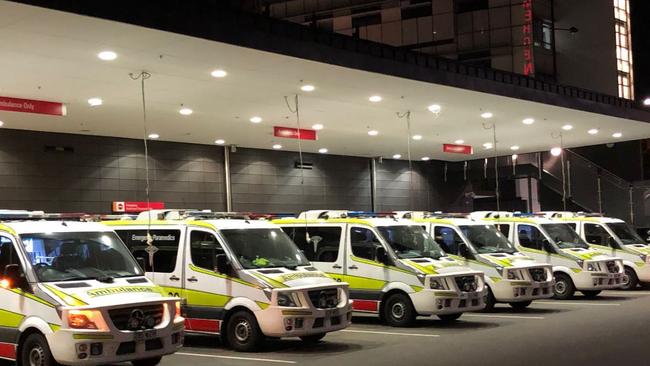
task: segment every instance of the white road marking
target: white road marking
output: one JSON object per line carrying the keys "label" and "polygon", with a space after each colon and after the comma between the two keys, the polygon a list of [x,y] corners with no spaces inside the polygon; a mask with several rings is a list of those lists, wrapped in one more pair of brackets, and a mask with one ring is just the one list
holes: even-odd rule
{"label": "white road marking", "polygon": [[387,335],[406,336],[423,337],[440,337],[440,335],[432,334],[409,333],[395,332],[370,331],[363,330],[343,329],[345,330],[341,330],[338,332],[357,333],[364,333],[368,334]]}
{"label": "white road marking", "polygon": [[462,318],[460,319],[467,317],[473,317],[494,318],[499,318],[520,319],[526,319],[541,320],[545,319],[545,317],[539,316],[531,316],[509,315],[505,315],[485,314],[463,314]]}
{"label": "white road marking", "polygon": [[607,302],[609,303],[599,302],[579,302],[557,301],[540,301],[538,300],[533,303],[533,305],[555,305],[564,306],[562,305],[577,306],[620,306],[620,303],[615,303]]}
{"label": "white road marking", "polygon": [[177,352],[172,355],[190,356],[210,358],[226,359],[246,361],[263,362],[275,363],[290,364],[295,364],[298,362],[294,361],[281,360],[275,359],[256,358],[240,357],[215,355],[209,354],[191,353]]}

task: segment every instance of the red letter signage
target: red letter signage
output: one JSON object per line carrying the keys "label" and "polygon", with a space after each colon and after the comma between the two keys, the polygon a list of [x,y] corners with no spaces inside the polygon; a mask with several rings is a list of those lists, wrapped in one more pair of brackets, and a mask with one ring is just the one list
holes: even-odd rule
{"label": "red letter signage", "polygon": [[532,0],[523,0],[522,6],[523,8],[523,24],[522,29],[523,61],[523,74],[527,76],[531,76],[535,74],[533,56],[533,23]]}
{"label": "red letter signage", "polygon": [[32,100],[0,96],[0,110],[16,112],[31,113],[52,115],[59,116],[66,116],[66,108],[64,104],[56,102],[43,101],[37,100]]}

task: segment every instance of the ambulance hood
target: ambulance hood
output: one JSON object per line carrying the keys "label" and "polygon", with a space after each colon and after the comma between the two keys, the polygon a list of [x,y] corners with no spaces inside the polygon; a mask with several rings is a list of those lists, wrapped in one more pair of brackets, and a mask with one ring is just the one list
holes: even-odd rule
{"label": "ambulance hood", "polygon": [[582,248],[569,248],[567,249],[561,249],[561,252],[568,256],[573,258],[577,260],[609,260],[613,258],[611,256],[597,249],[591,248],[586,249]]}
{"label": "ambulance hood", "polygon": [[152,300],[165,296],[164,292],[161,287],[155,285],[150,281],[144,277],[132,277],[124,279],[115,279],[113,283],[106,283],[95,280],[52,282],[40,284],[42,290],[49,294],[54,299],[64,306],[108,306],[129,304]]}
{"label": "ambulance hood", "polygon": [[416,270],[425,274],[451,274],[472,271],[469,267],[464,266],[463,263],[450,256],[446,256],[438,259],[422,257],[423,258],[405,259],[399,259],[402,263]]}
{"label": "ambulance hood", "polygon": [[625,249],[636,254],[650,255],[650,246],[643,244],[630,244],[628,245],[624,245]]}
{"label": "ambulance hood", "polygon": [[504,253],[482,254],[478,254],[476,258],[484,262],[490,264],[496,267],[510,268],[517,267],[526,267],[537,266],[538,264],[533,258],[525,256],[521,253],[518,252],[514,253]]}
{"label": "ambulance hood", "polygon": [[250,275],[273,288],[300,287],[325,285],[337,283],[336,281],[329,277],[324,273],[311,266],[299,267],[292,269],[283,267],[249,270],[244,271]]}

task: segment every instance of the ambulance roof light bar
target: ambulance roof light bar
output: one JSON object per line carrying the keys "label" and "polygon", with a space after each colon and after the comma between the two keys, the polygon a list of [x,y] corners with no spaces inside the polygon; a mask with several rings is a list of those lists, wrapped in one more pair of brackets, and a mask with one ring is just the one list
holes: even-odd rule
{"label": "ambulance roof light bar", "polygon": [[300,213],[298,219],[306,220],[331,219],[360,218],[378,218],[382,217],[395,218],[395,212],[376,212],[360,211],[338,210],[311,210]]}
{"label": "ambulance roof light bar", "polygon": [[203,220],[228,219],[251,220],[250,216],[246,214],[233,212],[214,212],[210,210],[182,209],[162,209],[160,210],[143,211],[137,216],[137,220],[147,220],[151,217],[152,220]]}

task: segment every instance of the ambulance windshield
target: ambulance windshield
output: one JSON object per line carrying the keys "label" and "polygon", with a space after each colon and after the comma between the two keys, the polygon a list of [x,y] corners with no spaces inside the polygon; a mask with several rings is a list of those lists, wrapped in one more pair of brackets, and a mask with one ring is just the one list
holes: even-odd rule
{"label": "ambulance windshield", "polygon": [[397,256],[402,259],[425,257],[437,259],[446,255],[444,251],[422,227],[410,225],[396,225],[392,226],[379,226],[378,230],[391,247]]}
{"label": "ambulance windshield", "polygon": [[245,269],[250,269],[282,267],[294,268],[300,266],[306,266],[311,264],[298,248],[294,242],[280,229],[270,228],[260,228],[258,229],[230,229],[220,230],[228,245]]}

